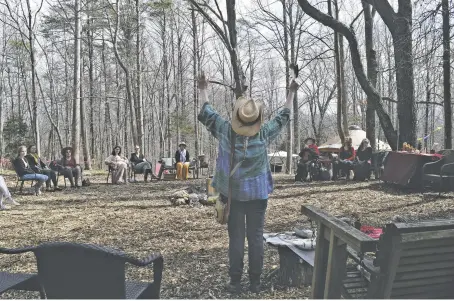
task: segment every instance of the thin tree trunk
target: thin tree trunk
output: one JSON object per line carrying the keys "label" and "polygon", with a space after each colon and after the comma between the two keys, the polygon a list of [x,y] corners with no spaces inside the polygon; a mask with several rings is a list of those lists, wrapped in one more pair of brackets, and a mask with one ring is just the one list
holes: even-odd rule
{"label": "thin tree trunk", "polygon": [[195,155],[198,156],[199,154],[199,147],[198,143],[199,139],[198,122],[197,118],[198,112],[198,105],[197,80],[196,82],[197,76],[197,71],[198,61],[197,57],[198,51],[198,30],[196,17],[193,5],[192,7],[191,14],[192,27],[193,41],[193,57],[192,55],[193,61],[193,90],[194,112],[195,137],[194,141]]}
{"label": "thin tree trunk", "polygon": [[80,124],[80,38],[81,34],[80,17],[80,0],[75,0],[75,18],[74,41],[74,73],[73,100],[73,111],[72,134],[72,140],[73,154],[77,164],[79,164],[80,142],[81,131]]}
{"label": "thin tree trunk", "polygon": [[[335,58],[336,74],[337,96],[337,127],[339,136],[341,140],[342,144],[344,144],[345,138],[345,134],[343,130],[342,119],[342,89],[343,89],[341,77],[341,72],[339,46],[339,34],[334,30],[334,52]],[[332,11],[331,0],[328,0],[328,14],[332,17]],[[336,20],[338,20],[338,15],[336,7],[337,7],[337,0],[334,0],[335,10],[336,11],[335,16]]]}
{"label": "thin tree trunk", "polygon": [[93,24],[93,21],[90,15],[87,20],[87,24],[88,30],[87,28],[88,51],[88,58],[89,62],[88,66],[89,76],[89,98],[90,110],[89,131],[91,140],[90,143],[91,156],[95,158],[95,147],[94,114],[94,97],[95,99],[94,92],[94,66],[93,62],[94,58],[93,59],[94,53],[94,44],[93,46],[94,40],[93,33],[94,29],[92,28]]}
{"label": "thin tree trunk", "polygon": [[112,126],[111,116],[110,109],[110,105],[108,97],[110,89],[109,90],[108,78],[108,74],[106,60],[106,56],[105,52],[106,50],[104,36],[102,36],[102,48],[101,57],[103,69],[105,97],[104,128],[105,134],[107,138],[107,143],[108,147],[113,147]]}
{"label": "thin tree trunk", "polygon": [[28,35],[30,55],[31,67],[31,73],[32,85],[31,89],[32,105],[33,118],[32,119],[32,128],[34,133],[34,137],[36,145],[38,157],[40,154],[40,142],[39,125],[37,107],[36,79],[35,75],[36,67],[35,53],[34,44],[33,21],[32,17],[32,13],[30,4],[30,0],[26,0],[28,15]]}
{"label": "thin tree trunk", "polygon": [[[293,128],[293,140],[292,138],[293,143],[292,150],[294,150],[298,153],[301,148],[301,142],[299,138],[299,114],[298,95],[298,91],[294,92],[293,105],[293,120],[291,120]],[[294,65],[298,62],[296,55],[297,50],[296,47],[296,36],[295,38],[296,31],[294,21],[293,10],[293,6],[294,8],[293,2],[290,2],[288,6],[289,26],[290,48],[290,53],[291,61]]]}
{"label": "thin tree trunk", "polygon": [[442,0],[443,26],[443,76],[444,98],[444,135],[445,133],[444,148],[447,149],[452,149],[452,112],[450,79],[451,75],[450,70],[451,69],[450,62],[450,9],[448,0]]}
{"label": "thin tree trunk", "polygon": [[[365,33],[366,49],[367,71],[367,75],[371,85],[375,88],[377,84],[377,66],[376,53],[374,48],[373,37],[374,26],[373,21],[375,10],[371,11],[371,6],[364,0],[362,2],[365,20]],[[372,102],[368,99],[367,103],[366,114],[366,135],[369,140],[371,144],[372,149],[376,149],[375,122],[375,110]]]}
{"label": "thin tree trunk", "polygon": [[92,166],[91,165],[91,156],[89,148],[89,144],[88,142],[89,140],[87,136],[86,117],[85,102],[83,96],[83,82],[82,84],[83,78],[83,68],[84,64],[82,61],[81,68],[81,73],[80,94],[80,120],[82,137],[83,153],[83,161],[85,164],[85,169],[87,170],[91,170]]}
{"label": "thin tree trunk", "polygon": [[[289,51],[289,34],[287,24],[287,16],[288,14],[286,4],[286,0],[281,0],[282,2],[283,15],[284,43],[284,55],[286,74],[286,90],[288,94],[290,82],[289,66],[290,64]],[[286,173],[291,175],[292,171],[292,167],[293,141],[293,120],[291,119],[287,126],[287,131],[288,135],[287,140],[287,148],[286,169]],[[292,114],[289,115],[292,116]]]}
{"label": "thin tree trunk", "polygon": [[136,20],[137,24],[136,25],[137,29],[136,38],[136,66],[137,94],[136,99],[137,121],[138,119],[137,128],[138,142],[140,147],[142,148],[144,153],[146,151],[144,143],[144,118],[142,105],[143,101],[142,88],[142,77],[141,54],[141,26],[140,5],[140,1],[136,0],[135,5],[136,3]]}

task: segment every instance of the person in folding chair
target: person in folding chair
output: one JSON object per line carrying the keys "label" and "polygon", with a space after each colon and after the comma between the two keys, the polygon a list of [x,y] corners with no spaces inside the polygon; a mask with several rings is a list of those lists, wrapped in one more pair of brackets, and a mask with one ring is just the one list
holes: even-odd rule
{"label": "person in folding chair", "polygon": [[66,147],[62,149],[61,153],[63,157],[62,158],[58,165],[59,170],[60,174],[69,179],[71,188],[80,188],[79,183],[82,173],[82,169],[80,165],[76,163],[76,161],[73,155],[73,151],[72,147]]}
{"label": "person in folding chair", "polygon": [[128,168],[128,164],[129,162],[127,158],[121,155],[121,147],[119,146],[115,146],[111,154],[108,158],[105,159],[105,164],[112,168],[112,183],[115,184],[129,184],[126,180],[126,176]]}
{"label": "person in folding chair", "polygon": [[175,154],[175,164],[177,172],[176,178],[180,180],[187,180],[189,171],[190,163],[190,157],[189,153],[186,148],[186,143],[184,142],[180,142],[179,147]]}
{"label": "person in folding chair", "polygon": [[4,205],[3,201],[5,198],[8,202],[9,203],[13,205],[21,205],[13,199],[11,194],[9,190],[3,177],[4,176],[0,176],[0,210],[3,210],[7,209]]}
{"label": "person in folding chair", "polygon": [[[135,152],[131,154],[129,161],[131,162],[133,170],[133,172],[138,173],[143,173],[144,175],[144,181],[147,182],[148,180],[148,175],[151,174],[151,178],[157,178],[152,171],[152,166],[150,162],[145,159],[143,154],[140,153],[140,146],[136,144],[135,148]],[[136,181],[134,177],[131,181]]]}
{"label": "person in folding chair", "polygon": [[[58,187],[57,172],[49,168],[49,166],[39,157],[37,153],[37,149],[35,145],[30,145],[28,148],[28,153],[26,157],[31,168],[37,173],[43,174],[49,177],[46,183],[46,191],[61,191],[62,189]],[[53,184],[53,190],[51,190],[51,181]]]}
{"label": "person in folding chair", "polygon": [[228,216],[229,252],[229,270],[230,282],[227,289],[236,294],[242,292],[241,280],[243,269],[245,235],[248,241],[248,248],[250,291],[256,293],[260,292],[260,279],[263,267],[263,233],[265,214],[268,201],[268,196],[273,190],[273,181],[269,162],[267,156],[267,145],[276,138],[289,121],[294,94],[298,87],[296,81],[292,79],[286,102],[283,107],[274,118],[263,124],[263,103],[244,97],[239,97],[235,103],[231,122],[227,121],[217,113],[208,101],[207,87],[208,83],[203,72],[198,81],[201,99],[204,103],[197,118],[219,142],[219,151],[212,185],[220,194],[219,202],[226,203],[222,224]]}
{"label": "person in folding chair", "polygon": [[31,167],[28,162],[26,158],[27,150],[26,146],[20,146],[18,149],[18,156],[13,162],[14,167],[19,177],[25,180],[35,180],[36,184],[33,187],[33,191],[37,196],[41,194],[41,190],[40,189],[43,184],[48,180],[48,176],[41,174],[35,172]]}

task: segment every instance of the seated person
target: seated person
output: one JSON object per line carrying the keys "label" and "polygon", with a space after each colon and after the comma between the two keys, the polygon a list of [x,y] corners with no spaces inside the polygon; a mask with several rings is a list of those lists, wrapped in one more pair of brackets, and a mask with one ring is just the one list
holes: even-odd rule
{"label": "seated person", "polygon": [[353,168],[354,161],[356,154],[355,150],[352,145],[352,138],[346,136],[344,145],[340,149],[339,155],[339,159],[334,161],[333,164],[333,180],[337,180],[340,171],[344,172],[347,176],[347,179],[351,178],[350,177],[350,172]]}
{"label": "seated person", "polygon": [[147,161],[144,157],[144,155],[140,153],[140,148],[137,144],[135,147],[135,152],[131,154],[131,156],[129,160],[133,165],[133,167],[136,173],[144,173],[144,181],[147,182],[148,180],[148,174],[151,174],[152,179],[153,178],[157,178],[152,171],[152,167],[151,163]]}
{"label": "seated person", "polygon": [[111,154],[108,158],[105,159],[105,164],[110,166],[109,167],[113,170],[111,170],[112,174],[112,183],[115,184],[123,184],[123,183],[127,184],[126,177],[129,160],[123,156],[121,156],[121,150],[120,146],[115,146]]}
{"label": "seated person", "polygon": [[27,158],[26,160],[27,148],[24,146],[20,146],[18,149],[18,156],[13,162],[14,167],[16,172],[21,179],[26,180],[35,180],[36,184],[32,187],[34,192],[37,196],[41,194],[41,190],[40,189],[44,182],[48,181],[48,176],[41,174],[37,173],[33,170],[29,164]]}
{"label": "seated person", "polygon": [[180,180],[186,180],[188,177],[189,170],[190,164],[190,157],[189,153],[186,149],[186,145],[185,142],[180,142],[179,147],[175,154],[175,164],[177,171],[177,173],[176,178]]}
{"label": "seated person", "polygon": [[73,154],[73,149],[70,147],[64,147],[61,152],[63,157],[59,163],[59,173],[65,177],[69,179],[72,188],[79,188],[79,179],[82,174],[82,170],[80,165],[76,164],[76,161],[72,154]]}
{"label": "seated person", "polygon": [[3,210],[8,209],[4,206],[3,201],[4,197],[10,204],[17,205],[21,205],[13,199],[9,190],[3,177],[1,175],[0,177],[0,211]]}
{"label": "seated person", "polygon": [[372,153],[372,149],[370,146],[369,140],[366,138],[362,140],[362,141],[356,152],[356,155],[354,167],[354,176],[353,180],[362,181],[370,178]]}
{"label": "seated person", "polygon": [[300,181],[306,181],[308,174],[309,170],[309,166],[313,160],[319,157],[319,152],[318,148],[315,144],[315,140],[313,138],[309,138],[305,140],[306,145],[303,148],[299,154],[301,158],[298,164],[297,171],[297,173],[295,177],[295,182]]}
{"label": "seated person", "polygon": [[307,138],[304,142],[308,147],[309,148],[315,151],[315,153],[319,156],[320,156],[320,152],[317,145],[316,144],[316,140],[313,138]]}
{"label": "seated person", "polygon": [[28,148],[28,154],[25,156],[30,166],[36,173],[43,174],[49,177],[46,183],[46,190],[51,192],[51,182],[53,183],[54,189],[53,191],[62,190],[62,189],[58,187],[57,177],[57,173],[49,168],[47,164],[39,157],[37,153],[37,149],[35,145],[30,145]]}

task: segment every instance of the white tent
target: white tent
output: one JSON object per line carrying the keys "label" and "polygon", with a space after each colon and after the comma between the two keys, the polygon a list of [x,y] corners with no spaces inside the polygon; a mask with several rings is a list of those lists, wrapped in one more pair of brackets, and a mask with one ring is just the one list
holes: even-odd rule
{"label": "white tent", "polygon": [[[352,139],[352,145],[356,150],[359,146],[361,142],[366,136],[366,132],[362,130],[357,126],[349,126],[349,135]],[[335,152],[340,149],[342,145],[340,137],[337,135],[332,137],[325,143],[319,147],[319,151],[330,152]],[[388,143],[376,139],[376,150],[392,150]]]}
{"label": "white tent", "polygon": [[[283,151],[278,151],[270,153],[269,152],[268,157],[288,158],[287,157],[287,152]],[[297,154],[293,154],[292,157],[298,157],[298,155]]]}
{"label": "white tent", "polygon": [[[275,166],[283,166],[286,164],[287,152],[283,151],[276,151],[268,154],[268,157],[269,163]],[[292,157],[293,165],[296,164],[296,160],[297,162],[299,156],[297,154],[293,154]],[[273,171],[277,171],[275,170],[272,168]]]}

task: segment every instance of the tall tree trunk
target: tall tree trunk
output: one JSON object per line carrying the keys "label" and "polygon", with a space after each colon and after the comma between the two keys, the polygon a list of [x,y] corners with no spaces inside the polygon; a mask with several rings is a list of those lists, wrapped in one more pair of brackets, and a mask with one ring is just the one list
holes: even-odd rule
{"label": "tall tree trunk", "polygon": [[194,9],[192,5],[191,16],[192,25],[193,45],[193,57],[192,55],[193,63],[193,93],[194,111],[195,137],[194,141],[195,145],[194,144],[195,150],[195,155],[198,156],[200,152],[199,151],[199,147],[198,143],[199,139],[198,122],[197,118],[198,112],[198,105],[197,80],[196,82],[197,77],[198,55],[197,57],[198,51],[198,32],[197,21]]}
{"label": "tall tree trunk", "polygon": [[[371,10],[371,6],[364,0],[362,2],[365,20],[365,35],[366,49],[367,71],[367,75],[371,85],[375,88],[377,84],[377,66],[376,53],[374,48],[373,35],[374,26],[373,21],[375,10]],[[366,135],[369,140],[371,144],[372,149],[376,149],[375,122],[375,110],[373,105],[371,101],[367,98],[366,119]]]}
{"label": "tall tree trunk", "polygon": [[144,118],[142,105],[143,101],[142,88],[142,77],[141,54],[141,27],[140,4],[140,0],[136,0],[135,5],[136,3],[136,20],[137,24],[136,25],[137,29],[136,38],[136,72],[137,88],[136,105],[135,105],[137,113],[137,130],[138,140],[139,146],[143,149],[143,153],[145,153],[144,136]]}
{"label": "tall tree trunk", "polygon": [[105,100],[104,124],[104,128],[105,134],[107,138],[107,143],[108,147],[113,147],[112,126],[111,116],[110,109],[110,103],[108,97],[110,89],[109,90],[108,77],[108,73],[106,61],[106,56],[105,52],[106,50],[104,36],[102,36],[102,47],[101,58],[103,69],[104,84]]}
{"label": "tall tree trunk", "polygon": [[31,70],[32,88],[31,86],[32,108],[33,115],[32,122],[32,128],[34,133],[34,137],[36,145],[38,156],[40,155],[40,142],[39,125],[37,109],[37,104],[36,81],[36,65],[34,43],[34,37],[33,28],[34,22],[32,18],[31,6],[30,5],[30,0],[26,0],[28,15],[28,25],[27,23],[28,31],[29,48],[30,54]]}
{"label": "tall tree trunk", "polygon": [[95,158],[95,147],[94,114],[94,97],[95,99],[94,92],[94,62],[93,64],[94,56],[94,38],[93,34],[94,34],[93,24],[93,20],[90,15],[87,20],[87,30],[88,52],[88,63],[89,79],[89,98],[90,110],[89,131],[91,140],[90,143],[91,156]]}
{"label": "tall tree trunk", "polygon": [[[288,94],[290,82],[289,66],[290,64],[289,49],[289,34],[287,18],[288,13],[287,8],[286,0],[281,0],[282,4],[283,13],[284,47],[284,55],[286,74],[286,90]],[[292,167],[293,141],[293,124],[292,118],[287,126],[287,131],[288,135],[287,140],[287,148],[286,169],[286,173],[291,175],[292,171]],[[292,114],[289,115],[292,116]]]}
{"label": "tall tree trunk", "polygon": [[74,68],[73,91],[73,110],[72,133],[72,140],[73,154],[77,164],[79,164],[79,154],[81,130],[80,123],[80,70],[81,66],[80,61],[80,37],[81,33],[80,18],[80,0],[75,0],[74,4],[75,10],[74,46]]}
{"label": "tall tree trunk", "polygon": [[342,90],[342,123],[343,131],[345,136],[349,136],[348,111],[347,87],[345,77],[345,63],[344,46],[344,42],[343,44],[344,39],[342,35],[338,34],[339,42],[339,52],[340,70]]}
{"label": "tall tree trunk", "polygon": [[447,149],[452,149],[452,112],[450,78],[451,77],[450,70],[450,15],[449,0],[442,0],[443,26],[443,76],[444,98],[444,131],[445,135],[444,148]]}
{"label": "tall tree trunk", "polygon": [[83,69],[84,63],[82,60],[81,66],[81,70],[80,91],[80,121],[82,137],[83,155],[83,161],[85,165],[84,169],[89,170],[91,170],[91,155],[90,153],[88,140],[89,140],[87,136],[86,117],[85,102],[83,96]]}
{"label": "tall tree trunk", "polygon": [[[335,57],[336,75],[337,97],[337,127],[339,136],[341,140],[342,144],[344,144],[345,138],[345,134],[343,129],[342,120],[342,91],[343,87],[342,87],[340,59],[339,46],[339,35],[335,29],[334,32],[334,53]],[[332,11],[331,0],[328,0],[328,14],[332,17]],[[335,9],[337,6],[337,0],[334,0]],[[337,8],[336,10],[336,20],[338,20]]]}
{"label": "tall tree trunk", "polygon": [[[291,120],[293,128],[293,139],[294,143],[292,148],[295,152],[299,152],[301,148],[301,143],[299,135],[299,114],[298,95],[298,91],[294,92],[293,105],[293,120]],[[288,6],[289,24],[290,49],[291,62],[295,65],[298,61],[296,55],[297,50],[296,47],[296,40],[295,33],[296,35],[295,23],[293,13],[293,1],[291,1]]]}

